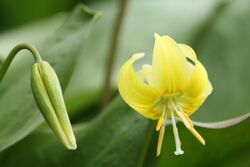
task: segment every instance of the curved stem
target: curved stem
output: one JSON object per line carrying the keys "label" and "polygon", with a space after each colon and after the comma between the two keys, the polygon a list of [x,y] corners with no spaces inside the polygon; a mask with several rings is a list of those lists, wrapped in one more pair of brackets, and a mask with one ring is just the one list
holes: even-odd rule
{"label": "curved stem", "polygon": [[108,54],[107,61],[107,66],[103,88],[102,96],[100,102],[100,112],[106,106],[110,99],[111,93],[111,78],[115,61],[116,54],[118,43],[123,21],[128,3],[128,0],[120,0],[120,6],[119,4],[118,14],[116,18],[114,27],[113,29],[113,33],[111,37],[111,43]]}
{"label": "curved stem", "polygon": [[[235,126],[248,119],[250,119],[250,113],[246,113],[248,114],[245,114],[241,116],[234,118],[229,119],[227,120],[215,122],[204,122],[196,121],[192,121],[193,125],[201,128],[212,129],[222,129],[229,128],[233,126]],[[163,127],[164,125],[165,127],[172,124],[173,123],[169,120],[167,120],[163,123]],[[177,121],[181,121],[178,117],[177,120]]]}
{"label": "curved stem", "polygon": [[42,61],[42,59],[39,53],[35,47],[30,44],[24,43],[20,43],[22,44],[19,44],[13,48],[6,59],[3,63],[0,71],[0,82],[1,82],[7,71],[12,61],[19,51],[23,50],[24,49],[29,50],[32,54],[36,62]]}

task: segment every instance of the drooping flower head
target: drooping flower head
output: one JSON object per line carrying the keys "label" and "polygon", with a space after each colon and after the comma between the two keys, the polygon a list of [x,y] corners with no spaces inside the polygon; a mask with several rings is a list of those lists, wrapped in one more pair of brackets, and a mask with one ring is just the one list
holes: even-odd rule
{"label": "drooping flower head", "polygon": [[173,39],[168,36],[160,36],[155,33],[155,43],[153,55],[152,65],[144,64],[141,70],[135,71],[133,67],[134,62],[143,57],[144,53],[137,53],[124,63],[120,71],[118,79],[118,87],[120,94],[127,104],[140,114],[149,119],[158,120],[156,130],[159,131],[159,136],[157,150],[157,156],[160,155],[165,128],[164,123],[168,119],[172,121],[174,135],[175,139],[176,149],[175,154],[177,155],[185,153],[181,149],[181,145],[175,119],[178,118],[183,122],[186,127],[203,145],[205,145],[205,141],[194,128],[189,116],[198,109],[212,91],[212,87],[208,79],[207,73],[205,68],[198,60],[195,53],[192,48],[184,44],[178,44]]}

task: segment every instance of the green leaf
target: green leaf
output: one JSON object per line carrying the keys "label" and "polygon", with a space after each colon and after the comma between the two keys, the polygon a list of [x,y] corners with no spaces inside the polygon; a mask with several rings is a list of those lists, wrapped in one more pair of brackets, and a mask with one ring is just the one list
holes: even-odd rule
{"label": "green leaf", "polygon": [[[68,151],[58,143],[54,136],[50,131],[38,132],[34,133],[19,143],[0,154],[0,164],[5,167],[18,165],[19,166],[29,166],[35,163],[37,167],[56,166],[67,166],[76,167],[80,166],[89,167],[102,167],[107,166],[132,167],[141,166],[145,159],[147,148],[149,144],[153,127],[151,122],[133,111],[125,104],[121,98],[116,98],[109,107],[105,110],[92,121],[75,127],[76,136],[78,147],[76,151]],[[26,147],[29,145],[33,147]]]}
{"label": "green leaf", "polygon": [[[250,153],[249,148],[250,133],[246,133],[250,125],[250,121],[246,121],[236,126],[220,130],[212,130],[201,128],[196,128],[206,140],[206,146],[202,146],[182,124],[177,124],[183,148],[186,153],[182,156],[175,156],[173,152],[175,150],[173,134],[171,126],[166,127],[166,133],[163,144],[163,151],[159,158],[156,157],[156,148],[158,133],[154,130],[155,124],[145,119],[128,107],[121,98],[116,98],[109,107],[94,119],[87,123],[77,125],[75,129],[78,146],[77,151],[69,151],[60,145],[50,130],[46,130],[33,133],[22,141],[0,154],[0,163],[2,167],[21,166],[30,166],[34,164],[38,167],[55,166],[69,166],[73,167],[77,166],[94,167],[114,166],[125,167],[129,167],[133,166],[138,167],[147,166],[151,167],[156,166],[162,167],[167,166],[219,166],[227,167],[236,165],[240,167],[243,167],[250,163],[249,158]],[[146,154],[149,147],[150,152]],[[151,141],[150,140],[153,132],[153,137]]]}
{"label": "green leaf", "polygon": [[62,24],[65,20],[67,15],[66,13],[61,13],[49,18],[43,19],[35,22],[26,24],[22,26],[11,29],[0,34],[0,55],[6,57],[10,51],[13,47],[14,46],[25,41],[26,42],[34,44],[35,46],[48,38],[53,35],[53,34]]}
{"label": "green leaf", "polygon": [[[27,55],[22,59],[24,60],[12,64],[12,68],[8,72],[0,87],[0,105],[2,109],[0,116],[0,150],[6,149],[6,148],[23,138],[43,122],[43,118],[38,110],[32,95],[29,82],[30,78],[30,73],[32,62],[32,58]],[[79,5],[63,25],[48,39],[42,44],[37,46],[43,58],[51,64],[55,70],[62,85],[62,89],[65,90],[73,71],[77,57],[86,39],[88,32],[93,24],[99,16],[99,13],[92,11],[83,5]]]}

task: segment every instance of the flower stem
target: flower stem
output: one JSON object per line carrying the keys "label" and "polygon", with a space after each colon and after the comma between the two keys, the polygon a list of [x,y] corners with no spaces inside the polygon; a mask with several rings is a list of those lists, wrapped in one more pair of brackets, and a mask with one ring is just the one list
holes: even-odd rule
{"label": "flower stem", "polygon": [[111,78],[114,64],[115,60],[115,57],[117,49],[118,40],[120,32],[122,26],[122,22],[124,17],[127,6],[128,0],[120,0],[120,6],[118,10],[118,14],[116,18],[115,24],[113,29],[113,33],[111,37],[111,42],[110,49],[108,53],[107,64],[106,74],[103,89],[102,96],[100,104],[100,110],[102,110],[106,105],[110,99],[110,90]]}
{"label": "flower stem", "polygon": [[24,49],[29,50],[32,54],[36,62],[42,61],[42,59],[39,53],[35,47],[30,44],[24,43],[20,43],[22,44],[19,44],[12,49],[5,61],[4,61],[0,70],[0,82],[1,82],[5,75],[12,61],[19,51],[23,50]]}

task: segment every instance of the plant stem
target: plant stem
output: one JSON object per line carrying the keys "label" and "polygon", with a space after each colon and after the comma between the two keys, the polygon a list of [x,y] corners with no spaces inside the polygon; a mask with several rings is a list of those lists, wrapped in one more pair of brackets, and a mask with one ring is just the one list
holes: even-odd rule
{"label": "plant stem", "polygon": [[20,43],[22,44],[19,44],[13,48],[6,59],[3,63],[1,67],[0,74],[0,82],[1,82],[5,75],[12,61],[19,51],[23,50],[24,49],[29,50],[32,54],[36,62],[42,61],[42,59],[39,53],[35,47],[30,44],[24,43]]}
{"label": "plant stem", "polygon": [[120,0],[120,3],[117,18],[116,16],[116,20],[114,24],[113,31],[114,32],[111,37],[111,43],[110,48],[108,53],[107,62],[107,66],[104,84],[103,87],[102,96],[100,106],[100,110],[101,110],[106,106],[110,99],[111,85],[111,78],[114,64],[115,60],[115,57],[117,49],[118,40],[120,32],[122,25],[123,20],[127,6],[128,0]]}

